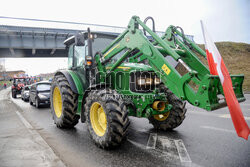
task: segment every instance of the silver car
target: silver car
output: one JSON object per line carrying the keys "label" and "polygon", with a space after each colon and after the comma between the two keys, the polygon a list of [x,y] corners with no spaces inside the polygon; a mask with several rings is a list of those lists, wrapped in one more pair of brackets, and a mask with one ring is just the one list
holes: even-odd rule
{"label": "silver car", "polygon": [[29,101],[30,94],[29,96],[30,85],[28,85],[24,87],[21,92],[21,97],[23,101]]}

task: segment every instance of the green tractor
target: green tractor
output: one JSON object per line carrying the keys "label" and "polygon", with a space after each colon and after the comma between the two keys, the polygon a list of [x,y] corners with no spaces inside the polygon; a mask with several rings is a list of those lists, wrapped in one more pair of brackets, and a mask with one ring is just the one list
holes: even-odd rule
{"label": "green tractor", "polygon": [[[179,126],[185,118],[186,109],[184,100],[195,106],[208,110],[214,110],[226,106],[226,102],[223,94],[223,90],[218,77],[211,75],[208,69],[199,59],[197,55],[206,56],[205,52],[192,41],[185,36],[183,31],[180,27],[170,26],[162,37],[159,37],[154,30],[154,24],[152,30],[146,26],[146,21],[150,19],[154,22],[151,17],[147,18],[143,23],[136,15],[130,21],[126,30],[122,34],[92,32],[88,31],[71,37],[64,42],[68,51],[68,70],[61,71],[57,71],[52,81],[51,94],[51,110],[55,124],[60,128],[72,128],[78,123],[80,118],[82,123],[86,122],[91,137],[96,144],[102,148],[112,148],[120,145],[126,136],[129,124],[129,116],[148,118],[149,122],[157,129],[164,130],[170,130]],[[235,93],[239,102],[245,100],[242,90],[242,84],[244,79],[244,75],[231,75],[232,80]]]}

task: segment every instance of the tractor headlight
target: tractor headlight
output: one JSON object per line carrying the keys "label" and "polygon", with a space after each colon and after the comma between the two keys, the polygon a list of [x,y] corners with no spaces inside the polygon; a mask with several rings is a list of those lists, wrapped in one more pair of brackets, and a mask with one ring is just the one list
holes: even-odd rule
{"label": "tractor headlight", "polygon": [[152,85],[153,83],[153,79],[151,78],[140,78],[137,80],[137,84],[140,85]]}
{"label": "tractor headlight", "polygon": [[155,85],[159,85],[160,83],[160,79],[156,77],[154,79],[154,83]]}
{"label": "tractor headlight", "polygon": [[140,85],[145,85],[146,83],[146,79],[144,78],[140,78],[137,80],[137,84]]}
{"label": "tractor headlight", "polygon": [[146,78],[146,85],[152,85],[153,83],[153,79],[151,78]]}

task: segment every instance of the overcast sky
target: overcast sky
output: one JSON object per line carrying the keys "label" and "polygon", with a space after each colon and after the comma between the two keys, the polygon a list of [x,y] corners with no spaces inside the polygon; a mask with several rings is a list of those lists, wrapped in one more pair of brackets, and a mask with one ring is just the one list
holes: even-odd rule
{"label": "overcast sky", "polygon": [[[143,21],[146,16],[151,16],[155,19],[156,25],[156,29],[160,31],[165,31],[168,26],[171,25],[181,26],[184,30],[186,34],[194,35],[194,40],[198,43],[203,43],[203,40],[200,23],[202,19],[214,41],[229,41],[250,43],[250,18],[250,0],[147,0],[125,0],[121,1],[115,0],[96,0],[82,1],[72,0],[68,1],[58,0],[8,0],[6,1],[1,1],[0,10],[0,16],[31,18],[67,21],[80,22],[118,26],[126,27],[132,15],[138,15]],[[69,28],[77,28],[73,25],[37,23],[12,21],[3,19],[0,19],[0,24],[39,26]],[[33,74],[39,71],[34,68],[26,67],[28,71],[32,71]],[[59,64],[53,67],[46,67],[47,71],[57,68],[61,65]],[[16,66],[12,65],[8,69],[14,70]],[[35,60],[29,59],[32,63],[36,63],[37,59]],[[61,62],[65,65],[65,61],[63,59]],[[7,67],[8,58],[5,62]]]}

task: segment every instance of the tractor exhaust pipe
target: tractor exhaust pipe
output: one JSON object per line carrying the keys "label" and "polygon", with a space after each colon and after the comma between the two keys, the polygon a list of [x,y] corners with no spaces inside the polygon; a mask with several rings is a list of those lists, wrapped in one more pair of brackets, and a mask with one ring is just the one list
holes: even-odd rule
{"label": "tractor exhaust pipe", "polygon": [[165,107],[166,102],[162,101],[155,101],[152,106],[152,108],[158,111],[162,111],[166,108]]}

